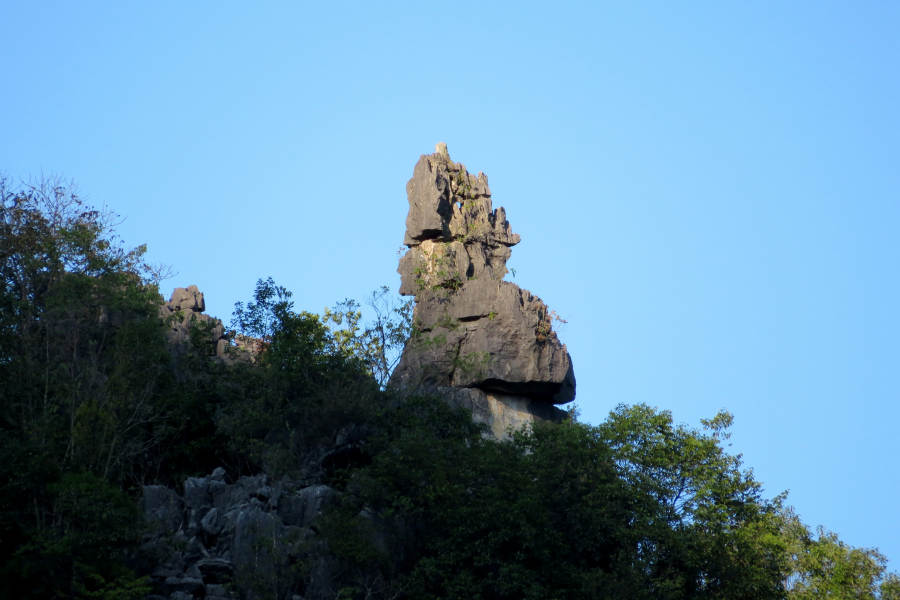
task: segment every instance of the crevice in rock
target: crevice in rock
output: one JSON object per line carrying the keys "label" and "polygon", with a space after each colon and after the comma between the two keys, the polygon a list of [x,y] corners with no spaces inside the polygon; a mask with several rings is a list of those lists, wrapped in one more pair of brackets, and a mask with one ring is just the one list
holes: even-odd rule
{"label": "crevice in rock", "polygon": [[449,385],[453,387],[456,373],[459,368],[458,363],[459,365],[460,356],[462,345],[463,340],[461,339],[457,342],[452,362],[451,360],[452,369],[449,375]]}

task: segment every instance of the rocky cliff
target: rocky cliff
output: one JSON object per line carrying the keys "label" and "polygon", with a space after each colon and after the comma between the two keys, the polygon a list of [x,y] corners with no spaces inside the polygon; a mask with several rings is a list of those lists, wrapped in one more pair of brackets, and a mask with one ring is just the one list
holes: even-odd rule
{"label": "rocky cliff", "polygon": [[401,294],[415,296],[414,332],[390,381],[399,388],[437,392],[453,404],[471,408],[475,419],[487,423],[494,435],[500,438],[507,427],[537,420],[558,420],[565,414],[553,405],[571,402],[575,396],[575,379],[571,358],[553,328],[556,316],[537,296],[504,279],[512,247],[520,242],[520,236],[512,232],[503,207],[494,209],[486,174],[471,175],[463,164],[451,161],[445,144],[438,144],[435,154],[421,156],[406,187],[409,205],[404,243],[409,248],[400,260]]}
{"label": "rocky cliff", "polygon": [[[147,568],[156,593],[144,600],[186,600],[192,598],[219,600],[242,598],[300,598],[298,591],[310,598],[335,597],[333,562],[315,536],[313,522],[327,504],[335,500],[337,492],[324,485],[288,479],[269,481],[265,475],[242,477],[230,484],[226,481],[224,470],[220,468],[207,477],[186,479],[182,493],[162,486],[144,486],[141,503],[148,525],[148,533],[140,554],[152,564]],[[307,577],[298,577],[297,566],[300,562],[308,565]]]}

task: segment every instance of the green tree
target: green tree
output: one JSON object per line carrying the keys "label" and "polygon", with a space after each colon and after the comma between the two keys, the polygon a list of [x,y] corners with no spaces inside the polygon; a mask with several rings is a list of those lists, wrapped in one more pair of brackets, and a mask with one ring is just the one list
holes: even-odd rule
{"label": "green tree", "polygon": [[670,413],[642,405],[629,406],[619,405],[599,428],[599,435],[612,449],[617,471],[633,492],[654,502],[642,502],[640,527],[651,527],[647,532],[653,541],[648,544],[641,543],[642,562],[662,597],[719,598],[778,598],[784,594],[778,576],[784,569],[776,504],[765,500],[751,472],[741,469],[741,455],[730,455],[722,446],[733,419],[726,411],[703,423],[705,431],[674,425]]}
{"label": "green tree", "polygon": [[804,600],[824,598],[832,598],[838,600],[889,600],[900,599],[900,577],[895,573],[887,572],[887,558],[875,549],[855,548],[841,541],[838,535],[820,526],[814,535],[790,507],[782,511],[783,523],[782,530],[786,544],[789,561],[785,581],[789,600]]}
{"label": "green tree", "polygon": [[161,409],[155,402],[168,365],[163,329],[158,317],[159,296],[154,286],[145,284],[140,275],[149,268],[143,261],[144,246],[126,251],[114,232],[115,214],[85,207],[75,190],[54,179],[13,191],[0,179],[0,275],[4,283],[0,309],[0,379],[3,389],[2,415],[8,435],[24,436],[23,442],[63,463],[74,464],[105,477],[126,477],[134,460],[158,442],[145,425],[159,417]]}
{"label": "green tree", "polygon": [[[707,422],[709,433],[672,425],[670,414],[643,406],[617,408],[603,425],[594,427],[571,420],[562,424],[538,424],[525,431],[510,431],[510,442],[486,441],[466,410],[452,411],[438,398],[413,398],[385,411],[369,447],[373,463],[349,477],[342,507],[326,519],[323,531],[335,548],[355,548],[344,556],[346,571],[361,595],[376,580],[416,598],[784,598],[782,576],[785,559],[776,506],[761,499],[757,482],[720,445],[730,418],[725,413]],[[365,529],[374,521],[382,533],[362,552]]]}
{"label": "green tree", "polygon": [[[323,444],[331,443],[340,430],[364,425],[371,418],[379,403],[381,394],[354,339],[357,330],[354,316],[350,330],[337,331],[326,324],[325,319],[308,312],[294,312],[290,293],[270,279],[257,282],[253,300],[236,305],[232,325],[239,334],[259,341],[254,362],[239,361],[232,367],[222,370],[217,393],[222,400],[217,419],[219,433],[226,439],[233,456],[238,457],[241,470],[267,469],[271,473],[282,473],[297,469]],[[338,320],[332,312],[328,318],[333,325],[347,320],[345,313]]]}
{"label": "green tree", "polygon": [[149,579],[137,577],[126,565],[128,554],[140,540],[142,531],[140,515],[133,500],[103,479],[91,474],[68,473],[46,487],[47,502],[34,505],[36,519],[28,530],[25,542],[19,545],[0,571],[6,589],[16,598],[35,597],[56,597],[70,594],[86,598],[129,599],[150,593]]}
{"label": "green tree", "polygon": [[139,480],[147,457],[160,447],[161,439],[154,426],[162,423],[166,409],[164,389],[170,379],[163,327],[158,315],[159,296],[147,279],[154,270],[143,261],[144,247],[126,250],[115,233],[116,215],[86,206],[72,185],[55,178],[13,189],[6,178],[0,178],[0,379],[0,559],[12,597],[41,597],[105,591],[137,585],[124,563],[124,547],[134,542],[137,513],[133,501],[121,492],[125,482]]}

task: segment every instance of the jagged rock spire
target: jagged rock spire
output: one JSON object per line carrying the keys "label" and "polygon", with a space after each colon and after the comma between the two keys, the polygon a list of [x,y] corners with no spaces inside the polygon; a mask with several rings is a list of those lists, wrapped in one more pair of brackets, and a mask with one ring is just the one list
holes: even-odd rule
{"label": "jagged rock spire", "polygon": [[553,404],[567,403],[575,398],[575,381],[571,358],[553,329],[555,315],[538,297],[503,279],[512,247],[521,241],[512,231],[503,208],[493,209],[488,179],[482,172],[473,177],[462,164],[451,161],[445,144],[438,144],[435,154],[421,156],[407,185],[409,207],[404,242],[409,248],[400,260],[401,294],[416,296],[415,335],[408,343],[391,382],[404,387],[464,388]]}
{"label": "jagged rock spire", "polygon": [[406,223],[407,227],[404,242],[410,249],[401,260],[399,271],[401,275],[401,295],[415,295],[422,289],[443,285],[455,286],[461,282],[476,279],[502,280],[507,271],[506,263],[511,254],[510,247],[519,243],[520,237],[512,232],[503,207],[493,211],[487,176],[480,172],[476,178],[467,172],[465,165],[451,161],[445,144],[438,144],[437,153],[421,157],[407,186],[407,191],[410,208]]}

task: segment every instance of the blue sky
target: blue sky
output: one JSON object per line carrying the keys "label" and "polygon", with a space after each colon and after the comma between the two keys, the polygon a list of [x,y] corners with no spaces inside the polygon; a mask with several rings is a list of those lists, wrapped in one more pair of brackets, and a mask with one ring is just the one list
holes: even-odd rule
{"label": "blue sky", "polygon": [[771,496],[790,488],[790,501],[810,525],[824,524],[853,545],[881,548],[900,569],[900,434],[900,3],[872,2],[421,3],[43,2],[0,0],[0,56],[5,91],[0,96],[0,170],[17,179],[52,172],[74,178],[93,203],[109,205],[127,218],[120,230],[129,244],[148,243],[151,259],[171,264],[180,274],[163,288],[196,284],[205,292],[210,313],[227,320],[236,301],[248,299],[257,278],[270,276],[293,291],[299,308],[316,311],[347,297],[361,299],[381,284],[397,288],[396,262],[406,215],[405,184],[417,159],[442,140],[453,158],[489,175],[495,206],[503,205],[522,243],[513,250],[514,282],[533,291],[569,321],[561,336],[573,356],[583,420],[598,423],[615,404],[644,402],[672,411],[676,420],[695,425],[724,407],[735,414],[733,444]]}

